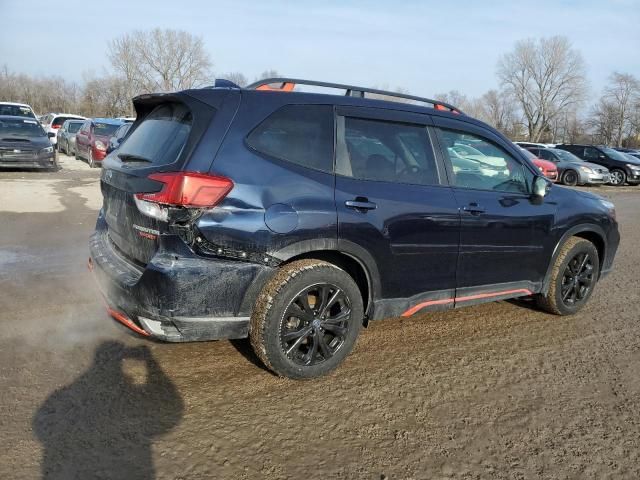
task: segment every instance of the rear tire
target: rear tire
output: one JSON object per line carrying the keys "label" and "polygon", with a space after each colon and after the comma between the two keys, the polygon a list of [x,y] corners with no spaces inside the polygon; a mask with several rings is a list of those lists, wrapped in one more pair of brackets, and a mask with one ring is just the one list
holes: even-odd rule
{"label": "rear tire", "polygon": [[562,179],[562,183],[568,186],[573,186],[577,185],[579,178],[579,177],[578,173],[573,170],[568,170],[564,172]]}
{"label": "rear tire", "polygon": [[552,268],[550,285],[547,293],[536,295],[536,303],[542,309],[557,315],[570,315],[576,313],[586,304],[594,289],[599,275],[599,260],[597,248],[588,240],[577,237],[570,237],[561,248]]}
{"label": "rear tire", "polygon": [[613,169],[610,173],[610,184],[614,186],[623,186],[626,181],[626,174],[623,170],[617,169]]}
{"label": "rear tire", "polygon": [[362,296],[353,278],[343,270],[327,262],[311,259],[295,261],[282,267],[264,287],[257,300],[250,324],[250,340],[255,353],[265,365],[277,375],[294,379],[312,378],[324,375],[338,366],[351,351],[356,341],[364,316]]}

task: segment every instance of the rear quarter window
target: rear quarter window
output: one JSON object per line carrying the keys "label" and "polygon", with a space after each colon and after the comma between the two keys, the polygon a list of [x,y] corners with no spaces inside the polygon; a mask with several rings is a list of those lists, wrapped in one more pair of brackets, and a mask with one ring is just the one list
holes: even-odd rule
{"label": "rear quarter window", "polygon": [[333,171],[333,110],[331,106],[323,105],[289,105],[281,108],[272,114],[253,130],[247,138],[248,145],[255,150],[265,155],[296,164],[305,167],[330,173]]}
{"label": "rear quarter window", "polygon": [[139,157],[149,160],[153,165],[166,165],[175,162],[179,157],[188,140],[192,126],[192,114],[186,106],[172,103],[157,106],[131,133],[120,147],[118,155],[122,158],[128,155],[132,158]]}

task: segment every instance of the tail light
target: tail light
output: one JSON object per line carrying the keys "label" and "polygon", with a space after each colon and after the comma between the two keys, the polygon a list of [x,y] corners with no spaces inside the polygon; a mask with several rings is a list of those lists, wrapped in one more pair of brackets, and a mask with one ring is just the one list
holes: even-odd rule
{"label": "tail light", "polygon": [[52,126],[51,124],[51,128],[55,129],[59,129],[61,126],[62,125],[57,125],[53,124]]}
{"label": "tail light", "polygon": [[222,201],[235,185],[229,178],[192,172],[168,172],[151,174],[148,178],[164,184],[161,190],[157,192],[135,194],[136,205],[141,212],[151,217],[161,220],[166,221],[168,216],[168,211],[166,207],[211,208]]}

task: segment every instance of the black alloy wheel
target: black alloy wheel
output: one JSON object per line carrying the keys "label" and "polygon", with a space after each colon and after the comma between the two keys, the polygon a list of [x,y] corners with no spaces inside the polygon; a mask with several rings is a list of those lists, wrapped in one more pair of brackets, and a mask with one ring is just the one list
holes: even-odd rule
{"label": "black alloy wheel", "polygon": [[562,301],[566,306],[571,307],[575,306],[584,301],[589,295],[594,283],[594,264],[589,252],[584,252],[576,254],[568,263],[564,271],[560,290]]}
{"label": "black alloy wheel", "polygon": [[283,315],[280,329],[281,347],[285,355],[297,365],[307,366],[316,365],[330,359],[344,344],[351,317],[350,301],[343,290],[332,284],[324,283],[310,286],[301,291],[290,303]]}

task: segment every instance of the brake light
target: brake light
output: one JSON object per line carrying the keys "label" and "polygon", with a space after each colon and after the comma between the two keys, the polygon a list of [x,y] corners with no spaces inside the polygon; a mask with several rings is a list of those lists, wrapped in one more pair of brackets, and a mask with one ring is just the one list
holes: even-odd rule
{"label": "brake light", "polygon": [[61,126],[62,125],[57,125],[53,124],[52,126],[51,124],[51,128],[55,129],[59,129]]}
{"label": "brake light", "polygon": [[148,178],[165,184],[159,192],[135,194],[137,199],[164,205],[201,208],[216,206],[230,192],[234,185],[232,181],[226,177],[189,172],[152,173]]}

